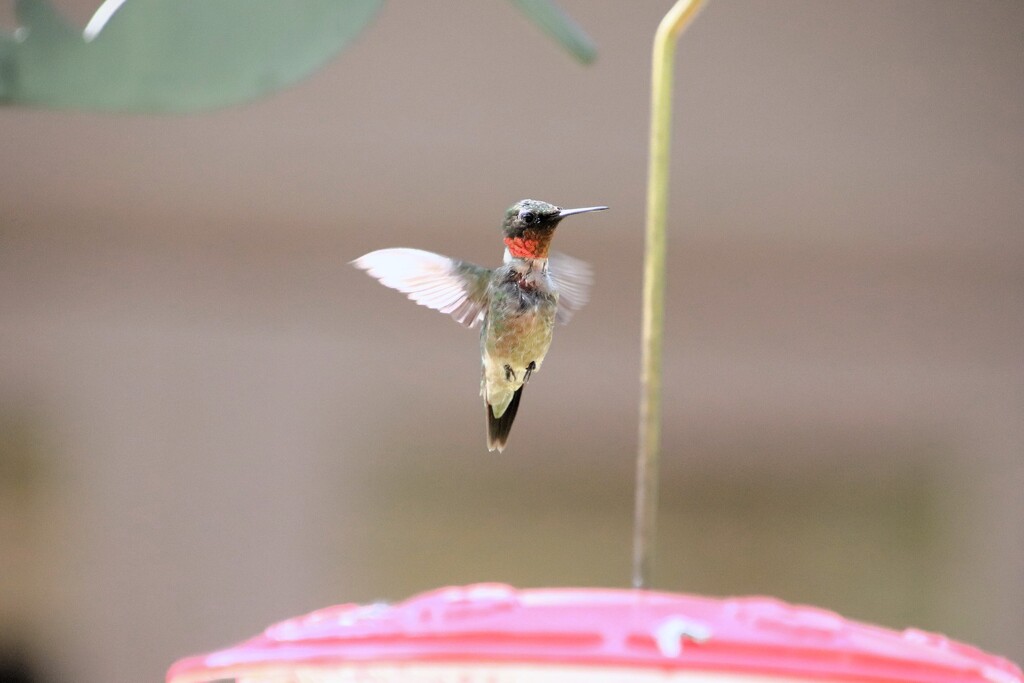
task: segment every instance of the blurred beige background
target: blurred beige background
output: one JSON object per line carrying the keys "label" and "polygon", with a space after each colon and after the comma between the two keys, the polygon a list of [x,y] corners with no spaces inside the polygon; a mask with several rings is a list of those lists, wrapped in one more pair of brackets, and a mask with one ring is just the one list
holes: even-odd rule
{"label": "blurred beige background", "polygon": [[[668,3],[565,0],[564,6],[597,39],[602,53],[593,68],[576,64],[504,2],[390,3],[359,41],[311,79],[263,101],[198,116],[121,116],[0,108],[0,650],[27,658],[42,681],[157,681],[174,658],[241,640],[275,620],[337,602],[395,599],[440,585],[487,580],[521,585],[625,585],[628,581],[639,362],[640,290],[650,37]],[[914,624],[1024,660],[1024,230],[1024,5],[1017,2],[856,2],[715,0],[679,45],[672,207],[659,588],[723,595],[765,593],[899,628]],[[564,224],[556,247],[594,263],[598,279],[590,306],[558,332],[548,361],[528,389],[507,452],[486,453],[475,334],[385,289],[345,264],[371,248],[413,245],[493,265],[500,259],[499,223],[504,207],[524,196],[571,206],[606,202],[613,210]],[[96,3],[66,0],[58,4],[83,24]]]}

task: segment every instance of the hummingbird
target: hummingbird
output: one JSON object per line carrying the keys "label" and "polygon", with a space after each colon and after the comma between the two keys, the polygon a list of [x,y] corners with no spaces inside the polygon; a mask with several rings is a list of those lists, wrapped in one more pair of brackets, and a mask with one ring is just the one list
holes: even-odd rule
{"label": "hummingbird", "polygon": [[543,201],[524,199],[513,204],[505,213],[502,230],[505,248],[502,266],[492,269],[419,249],[395,248],[373,251],[351,262],[386,286],[398,290],[418,304],[446,313],[469,329],[480,325],[480,348],[482,367],[481,392],[486,410],[488,451],[504,450],[517,413],[524,385],[539,371],[550,346],[555,322],[565,324],[587,301],[592,272],[585,262],[548,250],[557,225],[567,216],[608,209],[604,206],[564,209]]}

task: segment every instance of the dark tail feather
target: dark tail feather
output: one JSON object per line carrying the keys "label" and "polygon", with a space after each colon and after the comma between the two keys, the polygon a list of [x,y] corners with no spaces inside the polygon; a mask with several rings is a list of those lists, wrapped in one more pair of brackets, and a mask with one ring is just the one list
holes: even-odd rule
{"label": "dark tail feather", "polygon": [[490,405],[486,406],[488,429],[488,451],[503,451],[508,439],[511,428],[516,415],[524,386],[520,386],[513,396],[503,415],[499,418],[495,418]]}

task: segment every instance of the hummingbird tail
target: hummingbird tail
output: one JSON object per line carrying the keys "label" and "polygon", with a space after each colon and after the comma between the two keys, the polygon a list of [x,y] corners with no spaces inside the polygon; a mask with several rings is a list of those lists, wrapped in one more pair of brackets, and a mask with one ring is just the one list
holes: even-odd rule
{"label": "hummingbird tail", "polygon": [[488,428],[488,450],[502,452],[507,442],[510,431],[517,412],[523,389],[522,385],[515,392],[504,413],[498,418],[494,417],[493,410],[490,404],[486,405]]}

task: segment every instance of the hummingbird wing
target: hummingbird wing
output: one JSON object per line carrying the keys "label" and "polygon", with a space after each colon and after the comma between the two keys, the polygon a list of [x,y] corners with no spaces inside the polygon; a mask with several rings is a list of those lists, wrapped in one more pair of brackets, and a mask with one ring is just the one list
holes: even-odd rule
{"label": "hummingbird wing", "polygon": [[552,252],[549,258],[549,274],[558,293],[558,305],[556,315],[557,322],[564,324],[570,320],[573,314],[584,306],[589,299],[589,291],[593,281],[593,271],[587,263],[559,252]]}
{"label": "hummingbird wing", "polygon": [[451,315],[455,320],[468,327],[473,327],[480,322],[487,304],[487,285],[491,270],[466,262],[453,259],[428,251],[406,248],[378,249],[351,262],[358,268],[363,270],[386,286],[407,294],[408,298],[419,304]]}

